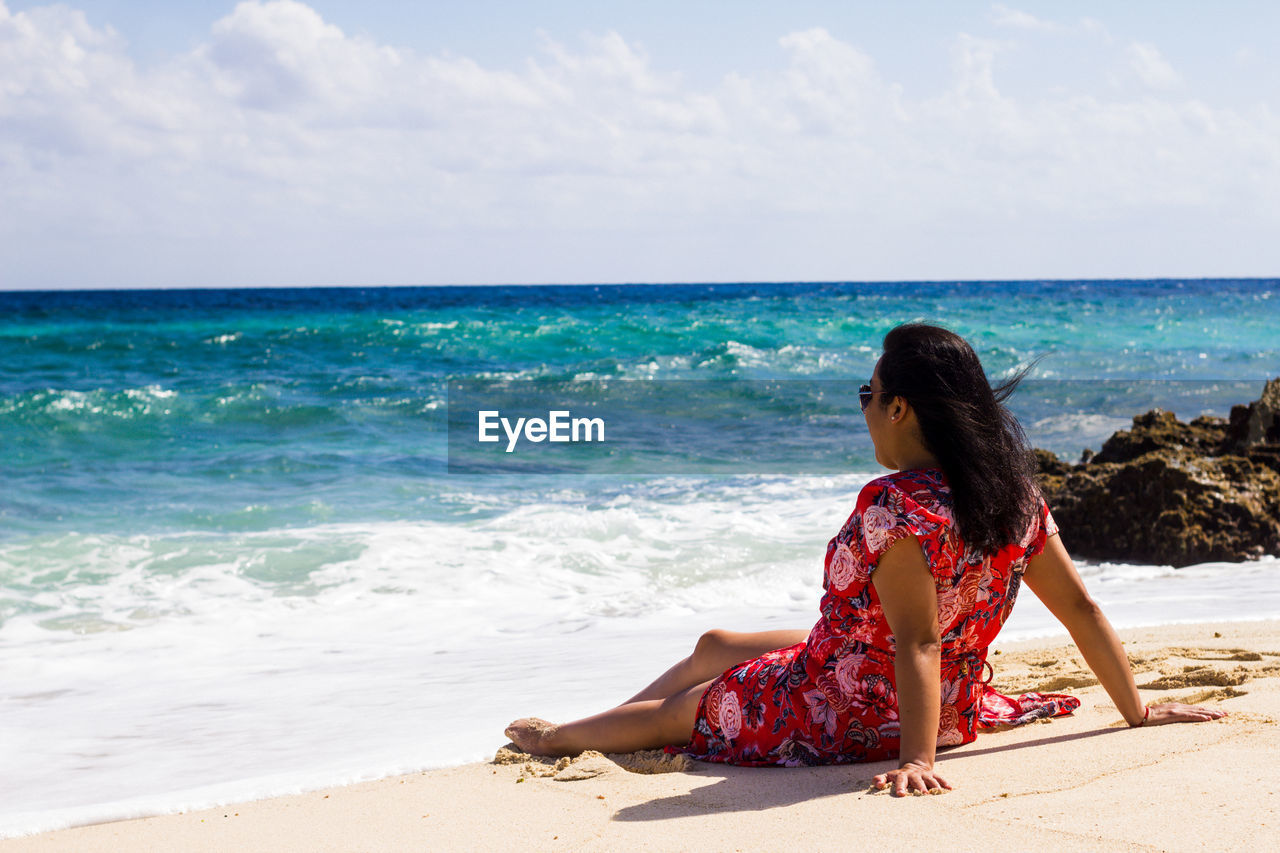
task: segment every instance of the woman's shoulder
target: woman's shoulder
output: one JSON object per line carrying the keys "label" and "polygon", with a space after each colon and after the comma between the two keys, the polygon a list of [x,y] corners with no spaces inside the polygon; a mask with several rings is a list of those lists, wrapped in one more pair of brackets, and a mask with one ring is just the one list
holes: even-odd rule
{"label": "woman's shoulder", "polygon": [[895,518],[917,531],[917,535],[954,525],[953,502],[951,491],[939,469],[914,469],[892,473],[872,480],[860,491],[854,513],[855,518],[873,516],[882,524],[889,518]]}
{"label": "woman's shoulder", "polygon": [[951,494],[939,469],[913,469],[885,475],[869,482],[860,492],[856,509],[851,519],[854,531],[861,536],[869,560],[873,560],[902,535],[912,535],[922,539],[936,539],[954,524],[951,506]]}
{"label": "woman's shoulder", "polygon": [[950,502],[950,490],[940,469],[913,469],[894,472],[874,479],[865,485],[859,493],[858,506],[862,507],[876,503],[881,503],[888,498],[900,499],[904,498],[919,502],[935,503],[940,499]]}

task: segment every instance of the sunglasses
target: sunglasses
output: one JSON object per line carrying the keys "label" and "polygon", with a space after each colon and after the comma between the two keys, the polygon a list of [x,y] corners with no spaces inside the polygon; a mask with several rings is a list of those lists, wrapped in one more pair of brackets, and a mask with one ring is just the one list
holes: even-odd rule
{"label": "sunglasses", "polygon": [[864,413],[876,393],[881,393],[881,391],[873,391],[869,384],[860,385],[859,393],[858,391],[861,409]]}

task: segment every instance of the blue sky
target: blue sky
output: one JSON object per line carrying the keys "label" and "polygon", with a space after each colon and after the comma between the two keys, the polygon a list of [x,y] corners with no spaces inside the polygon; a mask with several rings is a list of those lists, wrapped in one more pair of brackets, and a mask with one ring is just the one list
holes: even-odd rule
{"label": "blue sky", "polygon": [[1280,269],[1280,4],[1049,3],[651,2],[646,3],[212,2],[75,2],[59,5],[0,0],[0,288],[358,285],[446,283],[1272,276]]}

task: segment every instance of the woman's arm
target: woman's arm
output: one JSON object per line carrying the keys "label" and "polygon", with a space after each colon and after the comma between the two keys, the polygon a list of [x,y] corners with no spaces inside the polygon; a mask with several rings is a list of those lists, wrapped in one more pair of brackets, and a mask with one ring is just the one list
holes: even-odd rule
{"label": "woman's arm", "polygon": [[896,643],[895,675],[900,725],[900,756],[898,769],[875,777],[875,784],[881,787],[892,785],[897,796],[914,791],[941,791],[952,786],[933,770],[940,710],[940,642],[934,582],[918,540],[909,536],[896,542],[882,555],[872,576],[872,581]]}
{"label": "woman's arm", "polygon": [[1088,593],[1080,576],[1057,534],[1047,539],[1044,551],[1029,561],[1023,578],[1028,586],[1067,630],[1090,668],[1095,674],[1123,717],[1131,726],[1208,720],[1224,716],[1226,712],[1178,703],[1169,703],[1150,706],[1149,712],[1140,699],[1123,646],[1109,622]]}

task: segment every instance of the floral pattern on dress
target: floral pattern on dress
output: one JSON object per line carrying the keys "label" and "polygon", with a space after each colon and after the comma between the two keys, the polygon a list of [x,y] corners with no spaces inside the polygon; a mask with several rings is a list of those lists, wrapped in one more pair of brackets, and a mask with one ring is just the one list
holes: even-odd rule
{"label": "floral pattern on dress", "polygon": [[805,641],[734,666],[713,682],[700,701],[691,742],[682,751],[702,760],[747,765],[802,766],[884,760],[897,757],[900,739],[894,665],[895,642],[870,579],[882,554],[902,537],[916,536],[924,552],[937,590],[941,642],[941,710],[938,729],[939,747],[972,742],[979,726],[1012,725],[1070,712],[1080,704],[1072,696],[1025,694],[1017,699],[1001,696],[986,685],[987,650],[1012,608],[1028,560],[1040,553],[1057,528],[1043,500],[1031,526],[1019,540],[989,555],[969,551],[960,540],[953,515],[951,494],[940,469],[901,471],[876,479],[861,490],[854,511],[826,549],[820,617]]}

